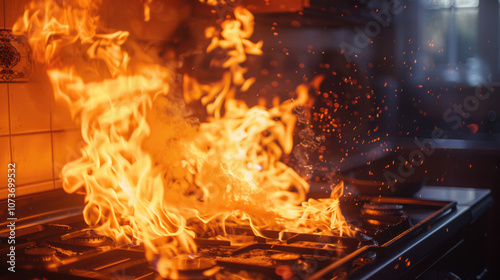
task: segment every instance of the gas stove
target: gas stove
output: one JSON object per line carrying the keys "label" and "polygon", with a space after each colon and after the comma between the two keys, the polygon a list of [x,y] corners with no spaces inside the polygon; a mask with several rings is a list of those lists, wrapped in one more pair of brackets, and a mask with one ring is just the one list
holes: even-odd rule
{"label": "gas stove", "polygon": [[[271,231],[262,231],[260,236],[256,236],[251,229],[231,224],[226,225],[226,234],[223,238],[215,232],[208,232],[196,239],[198,250],[197,254],[181,255],[172,260],[179,268],[178,279],[412,279],[443,279],[447,277],[484,276],[486,272],[484,267],[485,261],[470,262],[459,266],[450,267],[449,263],[459,252],[473,246],[478,258],[485,258],[479,246],[485,248],[485,213],[492,203],[488,190],[435,187],[425,187],[413,198],[377,197],[359,197],[344,198],[341,202],[341,209],[347,221],[355,233],[353,237]],[[25,217],[16,222],[15,264],[16,272],[9,272],[0,279],[91,279],[162,279],[155,270],[154,265],[146,260],[142,245],[118,245],[108,237],[100,235],[86,225],[81,215],[81,207],[70,202],[75,196],[65,202],[72,206]],[[9,232],[4,222],[0,250],[3,267],[8,261],[11,248],[7,241]],[[31,207],[31,211],[43,211],[32,204],[37,197],[28,197],[18,201],[18,207]],[[43,199],[56,199],[67,194],[47,194]]]}

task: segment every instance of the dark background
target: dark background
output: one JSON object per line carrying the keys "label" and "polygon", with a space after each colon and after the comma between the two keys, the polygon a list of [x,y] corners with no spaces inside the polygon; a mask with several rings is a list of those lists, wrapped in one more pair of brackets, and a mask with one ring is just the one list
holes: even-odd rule
{"label": "dark background", "polygon": [[[310,91],[315,101],[310,115],[314,133],[308,137],[326,137],[318,147],[311,147],[306,151],[315,164],[314,173],[308,173],[294,152],[288,160],[313,181],[337,181],[346,177],[382,181],[386,181],[385,172],[390,171],[397,175],[401,159],[407,159],[414,172],[403,177],[406,183],[425,181],[427,185],[451,186],[490,189],[495,200],[499,201],[500,167],[500,109],[499,18],[500,10],[497,0],[451,1],[336,1],[335,5],[316,0],[325,8],[297,14],[256,14],[256,31],[252,39],[264,41],[263,56],[248,57],[249,76],[257,76],[257,82],[248,93],[240,95],[251,103],[258,98],[270,99],[275,96],[289,98],[298,84],[311,82],[317,75],[324,75],[324,80],[319,91]],[[488,260],[491,279],[499,279],[498,267],[500,246],[499,205],[497,201],[490,211]],[[370,42],[358,49],[356,55],[345,55],[345,43],[355,47],[359,29],[366,34],[365,27],[378,23],[378,29],[371,29]],[[413,151],[424,151],[415,143],[431,139],[434,129],[440,129],[442,140],[432,141],[434,150],[422,158],[417,157],[409,158]],[[379,24],[372,14],[390,10],[391,5],[403,7],[399,13],[385,16],[383,24]],[[491,85],[484,85],[485,81],[492,81]],[[476,94],[485,100],[473,98]],[[296,141],[301,141],[300,135],[296,135]]]}

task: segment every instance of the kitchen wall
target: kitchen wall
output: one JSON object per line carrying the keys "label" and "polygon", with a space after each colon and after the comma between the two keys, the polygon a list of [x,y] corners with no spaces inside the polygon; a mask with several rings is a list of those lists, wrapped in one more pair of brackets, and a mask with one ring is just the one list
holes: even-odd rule
{"label": "kitchen wall", "polygon": [[[29,78],[15,78],[11,80],[2,70],[8,69],[23,72],[23,66],[29,66],[28,52],[23,45],[16,42],[11,42],[21,55],[21,60],[12,67],[5,67],[5,62],[0,64],[0,200],[7,198],[7,165],[11,162],[16,163],[16,195],[20,196],[62,188],[60,173],[65,163],[78,158],[79,154],[79,148],[83,145],[79,129],[72,120],[67,106],[54,100],[51,87],[42,71],[35,69]],[[127,1],[125,6],[123,0],[106,0],[100,8],[99,17],[104,24],[115,30],[130,30],[130,37],[148,43],[150,49],[167,45],[164,38],[170,38],[181,22],[189,18],[190,10],[186,0],[154,1],[151,10],[151,19],[145,23],[141,10],[144,4],[140,1]],[[22,16],[25,7],[31,0],[0,0],[0,35],[8,34],[17,19]]]}
{"label": "kitchen wall", "polygon": [[[51,88],[47,81],[43,79],[43,75],[37,75],[35,70],[28,79],[22,78],[13,78],[11,81],[7,74],[0,74],[0,199],[7,198],[7,164],[13,161],[16,165],[16,195],[20,196],[62,188],[60,173],[62,166],[67,162],[77,158],[78,154],[78,147],[82,144],[79,130],[72,120],[66,105],[55,101],[53,97]],[[14,23],[22,14],[28,0],[0,0],[0,29],[5,30],[11,29]],[[13,43],[13,45],[21,55],[20,61],[9,69],[14,70],[29,64],[27,53],[22,45]],[[0,71],[4,70],[6,63],[2,62],[0,66]],[[8,34],[2,30],[2,35]]]}

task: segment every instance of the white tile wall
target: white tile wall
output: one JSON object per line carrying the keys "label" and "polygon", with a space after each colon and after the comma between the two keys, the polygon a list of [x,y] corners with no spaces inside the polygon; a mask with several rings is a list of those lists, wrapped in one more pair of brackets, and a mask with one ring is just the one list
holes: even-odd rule
{"label": "white tile wall", "polygon": [[62,169],[66,163],[70,162],[79,158],[81,154],[80,149],[84,144],[79,130],[72,130],[74,131],[69,131],[53,132],[53,141],[54,151],[53,158],[54,174],[54,178],[59,179]]}
{"label": "white tile wall", "polygon": [[1,0],[3,1],[4,11],[3,15],[5,24],[5,29],[12,29],[13,26],[17,19],[23,15],[24,9],[26,5],[30,2],[32,1],[29,0]]}
{"label": "white tile wall", "polygon": [[0,190],[1,190],[6,188],[8,184],[7,179],[7,166],[10,161],[11,152],[10,149],[10,137],[8,136],[0,136],[0,165],[2,168],[2,172],[0,172]]}
{"label": "white tile wall", "polygon": [[[43,80],[36,76],[34,81],[26,83],[14,82],[10,83],[0,82],[0,200],[7,198],[7,163],[16,162],[16,195],[19,196],[52,190],[56,187],[62,187],[59,175],[62,166],[67,162],[76,158],[81,137],[76,125],[71,119],[68,108],[65,104],[55,102],[48,81]],[[23,14],[24,8],[30,1],[26,0],[0,0],[0,29],[11,29],[16,20]]]}
{"label": "white tile wall", "polygon": [[16,181],[17,185],[23,185],[45,181],[53,181],[52,153],[51,144],[51,132],[46,133],[42,133],[19,135],[14,135],[11,137],[12,143],[12,161],[16,163]]}
{"label": "white tile wall", "polygon": [[[6,83],[0,83],[0,136],[4,135],[8,135],[10,133],[9,124],[9,116],[8,95],[8,87]],[[0,2],[0,6],[1,8],[1,4]]]}
{"label": "white tile wall", "polygon": [[3,29],[5,28],[5,20],[4,13],[5,15],[4,8],[4,0],[1,0],[0,3],[0,28]]}
{"label": "white tile wall", "polygon": [[12,134],[23,133],[46,132],[51,130],[50,118],[51,92],[42,84],[35,82],[31,83],[11,83],[8,85],[9,91],[11,122],[11,130]]}

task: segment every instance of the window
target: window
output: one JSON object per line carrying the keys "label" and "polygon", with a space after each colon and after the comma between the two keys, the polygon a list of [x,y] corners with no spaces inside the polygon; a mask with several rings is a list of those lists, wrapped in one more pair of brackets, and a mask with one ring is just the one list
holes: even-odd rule
{"label": "window", "polygon": [[424,71],[418,75],[422,78],[434,77],[438,76],[442,80],[453,82],[466,82],[473,85],[476,81],[474,75],[481,66],[481,60],[477,58],[478,25],[479,7],[478,9],[479,0],[422,0],[422,8],[419,13],[420,15],[419,37],[423,50],[423,66],[420,71]]}

